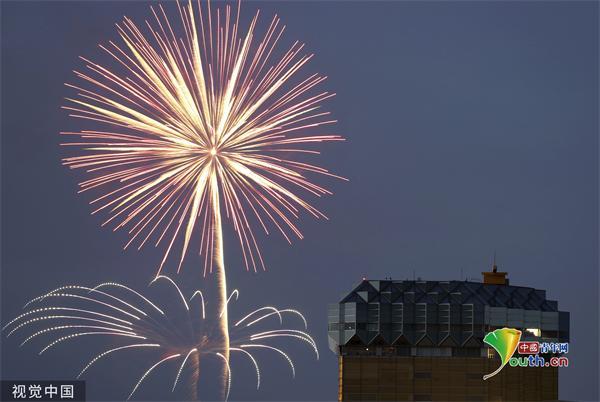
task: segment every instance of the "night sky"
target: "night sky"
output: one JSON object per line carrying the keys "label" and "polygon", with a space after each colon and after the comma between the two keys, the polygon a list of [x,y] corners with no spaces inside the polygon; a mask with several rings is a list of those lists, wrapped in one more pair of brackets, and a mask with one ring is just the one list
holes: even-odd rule
{"label": "night sky", "polygon": [[[305,313],[322,355],[316,362],[306,345],[291,345],[287,348],[296,361],[297,378],[292,381],[284,361],[267,353],[261,354],[263,381],[260,392],[251,391],[254,372],[245,361],[234,367],[232,400],[335,400],[337,395],[337,359],[327,346],[327,304],[336,302],[364,277],[420,278],[433,280],[480,279],[480,271],[488,269],[495,249],[500,269],[508,271],[511,284],[540,288],[564,310],[571,312],[571,367],[560,370],[560,398],[570,400],[598,400],[598,2],[584,2],[276,2],[249,2],[242,5],[245,22],[260,6],[264,25],[276,12],[287,26],[283,44],[301,40],[316,56],[306,72],[319,71],[329,77],[324,87],[338,94],[327,106],[340,121],[335,130],[349,141],[325,146],[318,162],[350,179],[349,183],[319,178],[335,195],[315,202],[331,219],[319,222],[305,215],[300,225],[306,238],[289,246],[279,235],[259,236],[268,272],[246,272],[232,229],[226,230],[226,259],[230,288],[240,288],[241,298],[231,309],[234,316],[259,305],[292,306]],[[89,196],[75,194],[83,175],[62,167],[59,131],[79,127],[59,108],[70,91],[62,83],[72,80],[72,70],[82,66],[77,56],[104,59],[96,45],[117,38],[114,26],[125,14],[139,23],[152,16],[146,2],[28,2],[3,1],[2,12],[2,323],[17,315],[27,300],[65,283],[91,285],[110,279],[144,290],[162,256],[162,249],[122,250],[127,234],[100,227],[101,216],[90,216]],[[8,379],[72,379],[94,352],[104,350],[95,340],[78,340],[37,357],[41,342],[18,349],[18,338],[2,339],[2,377]],[[152,363],[152,355],[130,353],[126,361],[108,358],[85,377],[93,399],[125,398],[141,372]],[[173,367],[160,370],[139,390],[138,399],[166,398],[174,373]],[[200,262],[190,257],[179,280],[191,289],[200,278]]]}

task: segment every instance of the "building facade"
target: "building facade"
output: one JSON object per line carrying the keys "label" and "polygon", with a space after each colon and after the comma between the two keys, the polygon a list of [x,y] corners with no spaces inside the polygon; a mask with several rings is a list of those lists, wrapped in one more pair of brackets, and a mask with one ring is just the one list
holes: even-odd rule
{"label": "building facade", "polygon": [[484,282],[457,281],[384,280],[364,280],[337,304],[330,305],[328,312],[330,349],[338,355],[339,371],[339,400],[388,401],[484,401],[558,400],[558,369],[554,367],[506,367],[495,376],[484,381],[483,376],[496,370],[501,364],[498,354],[483,341],[484,336],[495,329],[507,327],[522,330],[521,339],[554,342],[569,342],[569,313],[560,311],[556,301],[548,300],[544,290],[509,285],[505,275],[494,266],[492,272],[484,272]]}

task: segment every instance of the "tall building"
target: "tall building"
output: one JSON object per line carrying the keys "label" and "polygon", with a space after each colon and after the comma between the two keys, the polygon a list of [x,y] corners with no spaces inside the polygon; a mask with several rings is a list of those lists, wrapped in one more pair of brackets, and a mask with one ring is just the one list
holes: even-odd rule
{"label": "tall building", "polygon": [[483,376],[496,370],[501,364],[498,354],[483,341],[484,336],[493,330],[506,327],[522,330],[521,341],[534,340],[540,342],[569,342],[569,312],[558,311],[558,302],[547,299],[545,290],[509,285],[506,272],[499,272],[494,264],[492,271],[483,273],[483,282],[466,281],[364,280],[337,304],[330,305],[328,311],[330,349],[338,355],[339,381],[339,400],[388,401],[412,400],[417,401],[485,401],[558,400],[558,367],[504,367],[497,375],[484,381]]}

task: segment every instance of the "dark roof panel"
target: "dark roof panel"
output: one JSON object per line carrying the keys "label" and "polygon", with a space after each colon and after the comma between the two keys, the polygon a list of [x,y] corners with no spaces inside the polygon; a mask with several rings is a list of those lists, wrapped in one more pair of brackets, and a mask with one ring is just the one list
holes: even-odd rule
{"label": "dark roof panel", "polygon": [[519,308],[529,310],[558,311],[558,302],[546,299],[545,291],[527,287],[504,285],[483,284],[479,282],[461,281],[420,281],[404,280],[400,281],[386,280],[364,280],[351,292],[339,302],[344,303],[350,302],[363,303],[394,303],[398,302],[413,303],[454,303],[482,305],[497,307]]}

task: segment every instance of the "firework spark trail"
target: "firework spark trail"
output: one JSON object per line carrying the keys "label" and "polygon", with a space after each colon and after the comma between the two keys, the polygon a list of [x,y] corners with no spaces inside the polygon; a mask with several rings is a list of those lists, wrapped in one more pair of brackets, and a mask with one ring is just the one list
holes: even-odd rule
{"label": "firework spark trail", "polygon": [[[78,374],[77,379],[87,372],[99,361],[109,356],[120,356],[123,352],[133,350],[159,350],[161,358],[156,361],[140,376],[129,394],[130,399],[150,375],[171,360],[176,361],[174,380],[171,391],[175,390],[182,376],[191,369],[192,398],[197,399],[197,391],[200,359],[213,357],[223,361],[227,371],[225,397],[229,395],[232,380],[230,360],[222,352],[220,342],[211,339],[212,328],[221,324],[220,317],[208,317],[204,315],[205,305],[202,292],[197,289],[188,300],[175,281],[168,277],[161,276],[162,281],[153,280],[151,284],[163,283],[177,295],[173,300],[178,301],[179,310],[184,312],[185,322],[173,322],[177,314],[164,306],[160,306],[144,295],[126,286],[111,281],[94,287],[76,286],[62,286],[29,301],[24,308],[30,309],[7,323],[2,329],[10,337],[32,327],[21,346],[57,332],[61,333],[40,350],[39,355],[58,344],[93,335],[117,341],[124,341],[122,345],[112,347],[97,354],[87,362]],[[298,339],[310,345],[318,360],[319,354],[314,340],[307,331],[282,327],[274,329],[256,329],[270,318],[282,326],[284,314],[297,317],[306,330],[306,318],[295,309],[280,309],[269,306],[257,308],[244,316],[232,327],[232,334],[230,352],[247,358],[256,370],[257,390],[261,384],[261,374],[258,359],[251,351],[256,350],[272,351],[283,357],[291,367],[293,377],[297,373],[290,355],[278,347],[256,342],[271,339]],[[56,300],[62,300],[78,306],[49,306],[36,308],[37,304],[50,304]],[[132,311],[140,315],[140,319],[128,321],[121,318],[128,318]],[[239,292],[235,289],[226,300],[230,301],[237,300]],[[110,303],[117,300],[125,309],[115,310]],[[190,303],[197,294],[201,303]],[[79,291],[87,296],[77,297]],[[74,293],[63,293],[67,288]]]}

